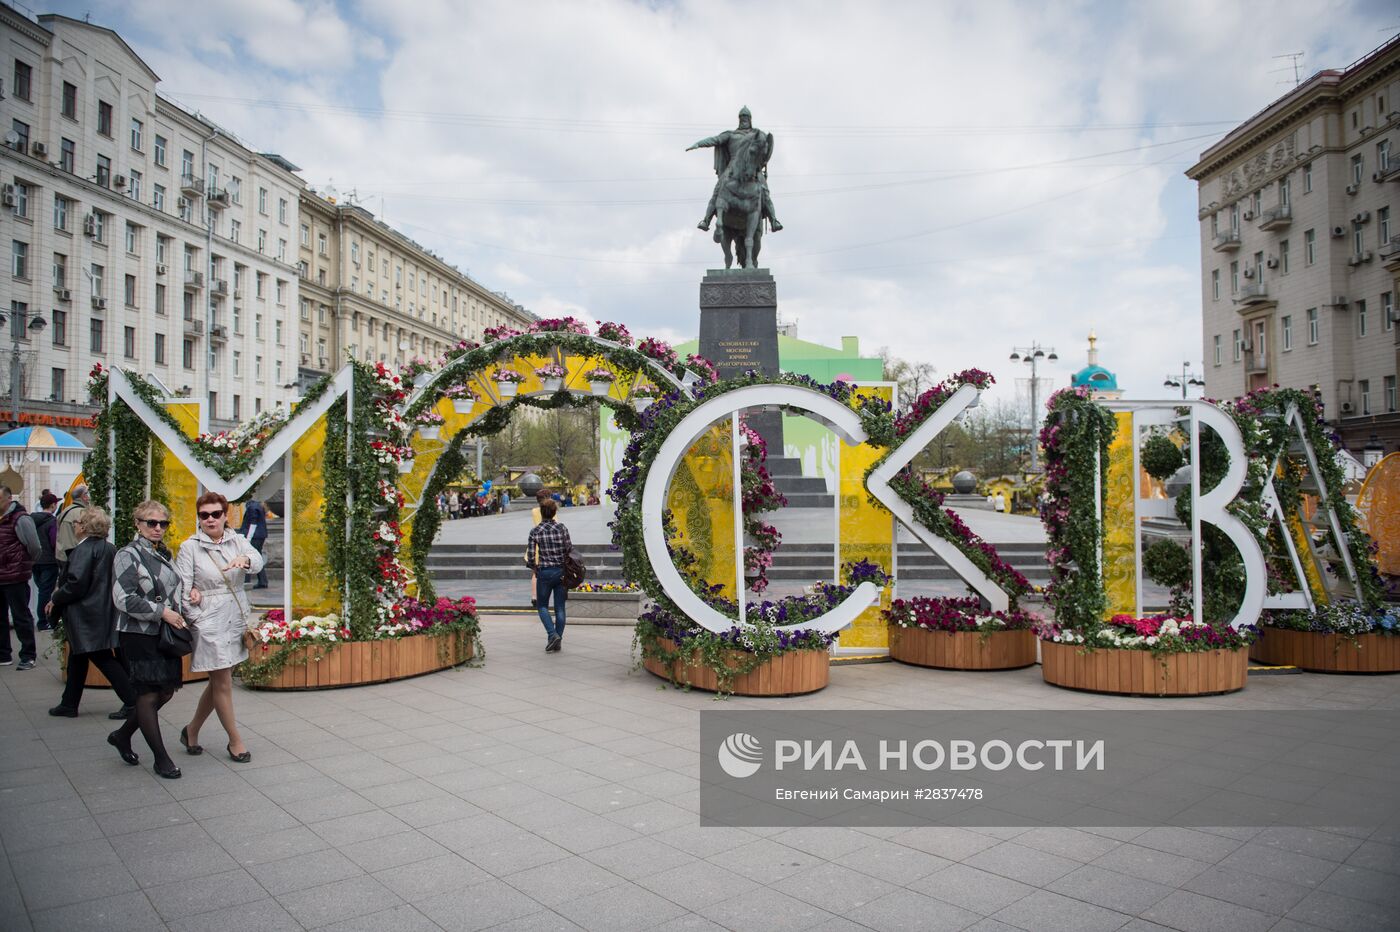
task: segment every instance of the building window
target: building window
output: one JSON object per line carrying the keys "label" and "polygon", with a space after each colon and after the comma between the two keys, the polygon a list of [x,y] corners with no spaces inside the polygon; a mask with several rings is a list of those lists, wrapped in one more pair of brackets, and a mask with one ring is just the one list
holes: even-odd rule
{"label": "building window", "polygon": [[1384,173],[1388,171],[1390,167],[1390,140],[1386,138],[1377,143],[1377,170]]}
{"label": "building window", "polygon": [[1313,180],[1312,163],[1310,162],[1304,165],[1302,170],[1303,174],[1303,187],[1304,193],[1310,193],[1313,189]]}
{"label": "building window", "polygon": [[136,327],[126,326],[123,333],[123,350],[125,358],[134,359],[136,355]]}
{"label": "building window", "polygon": [[75,153],[76,149],[74,141],[66,138],[62,138],[60,146],[60,169],[70,174],[75,173]]}
{"label": "building window", "polygon": [[156,333],[154,336],[154,361],[156,365],[166,365],[166,335],[162,333]]}
{"label": "building window", "polygon": [[57,253],[53,253],[53,286],[56,288],[66,288],[66,261],[67,257],[63,254]]}
{"label": "building window", "polygon": [[300,298],[300,319],[304,321],[310,321],[310,303],[308,298]]}
{"label": "building window", "polygon": [[142,185],[143,177],[140,171],[134,170],[129,170],[129,178],[128,195],[135,200],[139,202],[142,196]]}
{"label": "building window", "polygon": [[162,136],[158,134],[154,138],[154,162],[159,167],[166,167],[166,162],[167,140]]}
{"label": "building window", "polygon": [[1291,179],[1288,175],[1279,180],[1278,184],[1279,206],[1288,208],[1291,204]]}
{"label": "building window", "polygon": [[99,101],[98,110],[98,119],[97,132],[102,135],[112,138],[113,130],[112,126],[113,110],[112,105],[104,101]]}
{"label": "building window", "polygon": [[284,238],[279,238],[278,241],[277,255],[276,257],[279,262],[286,262],[287,244],[287,240]]}
{"label": "building window", "polygon": [[90,351],[94,353],[103,353],[103,329],[104,321],[100,319],[95,318],[90,320]]}
{"label": "building window", "polygon": [[1361,415],[1367,415],[1371,414],[1370,398],[1370,382],[1366,379],[1358,380],[1358,388],[1360,397],[1361,409]]}
{"label": "building window", "polygon": [[[276,304],[285,306],[286,302],[287,281],[278,279],[275,286]],[[282,321],[278,320],[278,326],[280,327]]]}
{"label": "building window", "polygon": [[1368,328],[1367,305],[1365,299],[1358,299],[1356,302],[1358,329],[1358,337],[1366,337],[1368,333]]}
{"label": "building window", "polygon": [[93,296],[101,297],[105,295],[105,285],[104,278],[105,270],[103,266],[98,264],[92,264],[90,270],[90,278]]}
{"label": "building window", "polygon": [[300,224],[300,244],[304,247],[309,247],[310,243],[310,230],[308,224]]}
{"label": "building window", "polygon": [[194,341],[190,338],[184,338],[182,346],[182,364],[185,369],[194,369]]}
{"label": "building window", "polygon": [[287,224],[288,208],[288,201],[284,198],[279,198],[278,213],[278,222],[284,225]]}
{"label": "building window", "polygon": [[157,211],[164,212],[165,208],[166,193],[165,186],[158,184],[153,185],[153,198],[152,205]]}
{"label": "building window", "polygon": [[1310,308],[1305,311],[1306,315],[1308,330],[1308,345],[1317,345],[1319,341],[1319,327],[1318,312],[1317,308]]}
{"label": "building window", "polygon": [[1264,252],[1255,252],[1253,264],[1254,275],[1257,282],[1263,282],[1265,266],[1264,257]]}
{"label": "building window", "polygon": [[1285,239],[1280,241],[1279,246],[1279,266],[1280,274],[1284,275],[1288,274],[1290,262],[1289,249],[1289,241]]}
{"label": "building window", "polygon": [[166,286],[162,284],[157,283],[155,287],[155,313],[159,316],[164,316],[166,313]]}
{"label": "building window", "polygon": [[240,243],[241,239],[241,222],[235,219],[231,219],[229,235],[230,240],[235,243]]}
{"label": "building window", "polygon": [[136,225],[128,221],[125,225],[125,249],[128,254],[137,254],[137,249],[138,237]]}
{"label": "building window", "polygon": [[131,274],[124,275],[124,299],[126,307],[136,307],[137,285],[136,276]]}
{"label": "building window", "polygon": [[274,364],[275,372],[275,381],[277,386],[281,388],[284,384],[283,371],[283,362],[281,359],[277,359]]}
{"label": "building window", "polygon": [[275,343],[278,345],[283,345],[284,341],[283,337],[284,333],[284,322],[279,318],[274,321],[274,333]]}
{"label": "building window", "polygon": [[110,158],[106,156],[98,155],[96,161],[96,183],[103,187],[110,187],[111,179],[111,162]]}
{"label": "building window", "polygon": [[241,368],[241,352],[238,350],[232,350],[232,374],[236,377],[241,377],[242,373]]}
{"label": "building window", "polygon": [[1232,295],[1238,294],[1239,288],[1239,261],[1233,261],[1230,266],[1230,287]]}
{"label": "building window", "polygon": [[1259,218],[1262,212],[1262,190],[1256,190],[1253,195],[1252,206],[1252,211],[1255,218]]}
{"label": "building window", "polygon": [[230,176],[227,191],[233,203],[241,205],[241,179],[237,176]]}
{"label": "building window", "polygon": [[51,399],[55,401],[61,401],[66,393],[65,391],[66,371],[60,368],[53,368],[51,371]]}
{"label": "building window", "polygon": [[1380,297],[1381,305],[1381,312],[1383,328],[1384,332],[1390,332],[1393,327],[1395,318],[1394,299],[1394,295],[1392,291],[1382,292]]}
{"label": "building window", "polygon": [[261,214],[266,215],[268,210],[267,204],[268,198],[268,192],[266,188],[259,188],[258,199],[258,209]]}
{"label": "building window", "polygon": [[15,204],[13,211],[18,218],[27,219],[29,218],[28,206],[29,202],[30,188],[27,184],[16,181],[13,186],[14,190]]}
{"label": "building window", "polygon": [[194,155],[192,151],[188,150],[182,150],[181,172],[182,178],[193,178],[194,174]]}
{"label": "building window", "polygon": [[131,121],[131,138],[130,145],[132,149],[140,152],[143,148],[143,122],[134,118]]}
{"label": "building window", "polygon": [[1377,210],[1378,234],[1378,245],[1382,247],[1386,246],[1390,241],[1391,237],[1390,226],[1390,207],[1382,207]]}
{"label": "building window", "polygon": [[28,64],[16,59],[14,66],[14,78],[12,88],[13,96],[26,101],[31,101],[32,87],[32,67]]}
{"label": "building window", "polygon": [[61,110],[62,116],[72,119],[77,119],[77,87],[73,84],[65,81],[62,88],[62,99]]}
{"label": "building window", "polygon": [[259,340],[263,339],[263,315],[260,313],[255,315],[255,322],[254,333],[255,339]]}
{"label": "building window", "polygon": [[242,317],[242,309],[240,305],[234,304],[232,311],[232,325],[234,333],[239,334],[243,334]]}
{"label": "building window", "polygon": [[241,396],[235,393],[232,397],[232,418],[236,421],[241,420]]}
{"label": "building window", "polygon": [[106,228],[107,215],[100,211],[94,210],[92,214],[94,225],[94,240],[99,243],[107,243],[105,232]]}
{"label": "building window", "polygon": [[1238,233],[1240,228],[1240,211],[1238,201],[1230,206],[1230,225],[1233,232]]}
{"label": "building window", "polygon": [[57,194],[54,196],[53,217],[53,225],[56,230],[68,231],[69,200],[65,197]]}
{"label": "building window", "polygon": [[1314,264],[1315,258],[1315,249],[1316,239],[1315,230],[1305,230],[1304,237],[1305,253],[1304,258],[1306,267]]}
{"label": "building window", "polygon": [[1291,315],[1286,315],[1281,317],[1282,347],[1284,352],[1292,350],[1292,320]]}
{"label": "building window", "polygon": [[1397,380],[1395,375],[1385,376],[1383,382],[1386,408],[1387,412],[1395,412],[1397,409]]}
{"label": "building window", "polygon": [[325,257],[328,253],[328,243],[327,236],[323,233],[318,234],[318,254]]}
{"label": "building window", "polygon": [[263,377],[263,357],[260,355],[255,355],[255,361],[254,376],[255,380],[261,380]]}
{"label": "building window", "polygon": [[1239,329],[1235,329],[1232,334],[1233,351],[1233,360],[1237,362],[1242,359],[1243,345],[1242,331]]}
{"label": "building window", "polygon": [[187,223],[193,223],[192,201],[182,195],[177,202],[177,209],[180,219]]}
{"label": "building window", "polygon": [[52,340],[55,347],[61,347],[66,346],[66,322],[67,312],[59,309],[54,309],[51,315],[53,328]]}
{"label": "building window", "polygon": [[267,235],[266,230],[260,229],[259,228],[257,238],[257,251],[261,254],[265,253],[266,241]]}
{"label": "building window", "polygon": [[302,332],[299,336],[299,352],[304,355],[309,353],[309,345],[310,341],[309,334]]}
{"label": "building window", "polygon": [[28,244],[14,239],[12,243],[12,275],[16,278],[24,279],[28,278]]}
{"label": "building window", "polygon": [[1361,222],[1353,220],[1352,224],[1353,240],[1353,251],[1355,255],[1360,256],[1364,250],[1364,228]]}
{"label": "building window", "polygon": [[1359,154],[1351,157],[1350,164],[1352,185],[1360,185],[1364,175],[1364,164],[1363,157]]}

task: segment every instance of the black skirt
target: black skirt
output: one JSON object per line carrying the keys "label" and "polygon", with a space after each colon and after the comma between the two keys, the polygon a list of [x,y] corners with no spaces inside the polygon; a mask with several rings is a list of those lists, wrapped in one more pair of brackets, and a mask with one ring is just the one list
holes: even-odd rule
{"label": "black skirt", "polygon": [[183,677],[182,662],[180,658],[168,657],[158,650],[159,636],[122,631],[119,635],[121,649],[127,663],[132,688],[137,694],[170,691],[180,688]]}

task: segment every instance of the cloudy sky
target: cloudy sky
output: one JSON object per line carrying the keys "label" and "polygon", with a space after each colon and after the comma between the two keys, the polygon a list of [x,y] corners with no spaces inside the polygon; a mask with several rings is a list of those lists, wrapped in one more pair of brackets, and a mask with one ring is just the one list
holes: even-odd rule
{"label": "cloudy sky", "polygon": [[1400,30],[1400,14],[1386,2],[997,3],[989,2],[548,2],[209,0],[63,0],[40,8],[116,29],[162,78],[162,93],[230,129],[255,148],[283,153],[322,192],[332,185],[488,285],[546,316],[568,313],[679,341],[698,330],[697,284],[705,269],[722,264],[718,247],[695,228],[714,181],[709,151],[684,152],[690,142],[734,126],[741,104],[776,141],[769,185],[785,231],[766,237],[761,262],[777,276],[782,317],[798,321],[801,338],[834,344],[847,333],[948,374],[971,365],[992,370],[1006,386],[1026,369],[1006,360],[1013,346],[1039,341],[1062,356],[1045,374],[1062,384],[1083,363],[1087,332],[1096,328],[1104,360],[1132,397],[1162,397],[1164,376],[1201,363],[1199,246],[1195,186],[1182,175],[1202,149],[1293,86],[1289,53],[1303,52],[1302,73],[1347,65]]}

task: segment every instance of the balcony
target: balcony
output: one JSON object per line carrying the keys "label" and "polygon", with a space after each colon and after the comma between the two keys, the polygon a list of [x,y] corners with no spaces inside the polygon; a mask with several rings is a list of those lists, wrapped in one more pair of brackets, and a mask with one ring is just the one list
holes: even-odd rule
{"label": "balcony", "polygon": [[228,339],[228,332],[226,327],[222,325],[214,325],[210,331],[210,335],[213,342],[218,343],[226,343]]}
{"label": "balcony", "polygon": [[1214,237],[1212,246],[1213,250],[1218,252],[1239,250],[1241,244],[1241,240],[1239,230],[1227,230],[1219,233]]}
{"label": "balcony", "polygon": [[1379,257],[1386,265],[1387,269],[1393,271],[1400,266],[1400,235],[1392,235],[1388,242],[1379,248]]}
{"label": "balcony", "polygon": [[180,189],[183,196],[190,198],[203,196],[205,183],[203,179],[197,177],[191,174],[184,174],[181,179]]}
{"label": "balcony", "polygon": [[1266,283],[1260,282],[1245,284],[1234,299],[1235,303],[1242,305],[1252,305],[1261,303],[1269,300]]}
{"label": "balcony", "polygon": [[183,324],[183,330],[185,335],[191,337],[198,337],[204,335],[204,320],[200,318],[185,318]]}
{"label": "balcony", "polygon": [[185,277],[185,290],[190,291],[201,290],[204,286],[204,277],[203,272],[194,270],[187,269]]}
{"label": "balcony", "polygon": [[1389,181],[1400,181],[1400,161],[1393,161],[1373,173],[1373,180],[1380,184]]}
{"label": "balcony", "polygon": [[209,207],[222,210],[228,206],[230,202],[230,197],[227,190],[218,188],[210,188],[206,200]]}
{"label": "balcony", "polygon": [[215,278],[211,280],[211,290],[214,295],[228,295],[228,284],[226,279]]}
{"label": "balcony", "polygon": [[1244,363],[1246,374],[1266,373],[1268,369],[1266,353],[1260,352],[1247,351],[1244,355]]}
{"label": "balcony", "polygon": [[1266,231],[1285,228],[1291,224],[1291,205],[1280,205],[1262,212],[1259,229]]}

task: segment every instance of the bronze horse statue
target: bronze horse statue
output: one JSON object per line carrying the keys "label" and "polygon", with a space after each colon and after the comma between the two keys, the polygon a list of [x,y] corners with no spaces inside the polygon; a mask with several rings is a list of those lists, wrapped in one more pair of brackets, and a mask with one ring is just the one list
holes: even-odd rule
{"label": "bronze horse statue", "polygon": [[774,232],[782,229],[773,210],[767,187],[767,164],[773,152],[773,135],[752,127],[750,114],[746,106],[739,114],[739,127],[699,141],[688,148],[715,147],[715,170],[718,177],[706,214],[698,226],[707,231],[712,217],[719,219],[713,238],[723,248],[726,269],[731,267],[736,254],[741,268],[755,268],[762,243],[762,221],[767,216]]}

